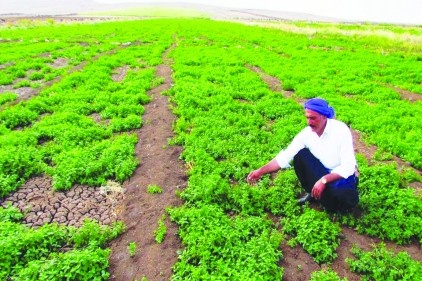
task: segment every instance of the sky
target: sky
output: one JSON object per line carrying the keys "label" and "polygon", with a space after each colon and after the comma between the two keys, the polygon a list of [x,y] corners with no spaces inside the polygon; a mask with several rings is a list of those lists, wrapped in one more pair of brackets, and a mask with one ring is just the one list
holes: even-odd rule
{"label": "sky", "polygon": [[205,4],[216,6],[235,8],[248,8],[255,9],[276,10],[288,12],[294,12],[307,13],[315,15],[338,18],[349,20],[366,21],[405,24],[422,24],[422,0],[164,0],[160,1],[148,0],[95,0],[96,2],[111,3],[120,3],[127,2],[140,3],[163,2],[169,3],[178,2]]}

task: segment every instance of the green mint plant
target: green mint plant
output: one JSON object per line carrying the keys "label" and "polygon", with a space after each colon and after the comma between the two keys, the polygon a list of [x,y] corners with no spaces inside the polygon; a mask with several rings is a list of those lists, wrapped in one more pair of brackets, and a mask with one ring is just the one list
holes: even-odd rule
{"label": "green mint plant", "polygon": [[243,279],[254,280],[268,280],[281,279],[284,270],[277,265],[277,261],[283,257],[279,247],[282,240],[281,234],[272,228],[272,221],[265,217],[253,216],[239,216],[229,217],[217,204],[204,204],[200,206],[176,208],[169,209],[170,218],[179,225],[179,235],[185,247],[179,254],[179,260],[175,265],[175,279],[183,280],[189,277],[210,279],[215,277],[239,280]]}
{"label": "green mint plant", "polygon": [[163,191],[162,187],[159,186],[155,184],[149,184],[147,187],[147,192],[151,194],[159,194],[163,192]]}
{"label": "green mint plant", "polygon": [[24,217],[17,207],[12,206],[11,204],[7,204],[5,208],[1,207],[0,208],[0,222],[13,222],[18,223]]}
{"label": "green mint plant", "polygon": [[[396,167],[392,165],[379,164],[374,166],[361,165],[361,174],[359,187],[360,195],[360,201],[359,205],[363,212],[361,217],[357,219],[357,223],[356,227],[358,232],[388,240],[394,241],[399,244],[404,244],[409,243],[415,238],[422,242],[422,205],[421,201],[415,194],[413,189],[406,187],[401,187],[401,177]],[[376,224],[372,223],[377,220]]]}
{"label": "green mint plant", "polygon": [[0,94],[0,106],[7,103],[8,102],[16,100],[18,97],[19,96],[15,93],[9,93],[8,92]]}
{"label": "green mint plant", "polygon": [[118,222],[111,226],[102,226],[93,221],[85,221],[81,228],[61,226],[57,224],[46,224],[36,229],[30,228],[20,223],[19,220],[22,215],[13,207],[0,208],[0,250],[2,254],[0,258],[0,280],[62,280],[64,275],[70,280],[108,280],[108,260],[111,249],[106,249],[108,243],[124,231],[124,223]]}
{"label": "green mint plant", "polygon": [[401,252],[395,253],[387,248],[383,242],[373,246],[372,251],[365,251],[354,245],[351,250],[355,258],[349,258],[345,260],[349,264],[352,271],[360,274],[363,281],[364,280],[420,280],[422,277],[422,264],[418,261],[412,259],[407,252]]}
{"label": "green mint plant", "polygon": [[137,249],[137,245],[136,242],[130,242],[128,245],[128,249],[130,257],[134,257],[136,254]]}
{"label": "green mint plant", "polygon": [[83,249],[76,249],[66,252],[55,252],[51,254],[47,260],[32,260],[11,279],[22,280],[37,280],[41,281],[56,280],[63,280],[64,277],[68,280],[92,280],[105,281],[109,279],[110,273],[108,272],[109,258],[111,250],[109,249],[93,248],[87,248]]}
{"label": "green mint plant", "polygon": [[299,244],[312,256],[313,260],[319,264],[326,263],[331,263],[337,256],[336,250],[340,243],[339,235],[341,231],[340,226],[336,223],[332,223],[327,213],[319,211],[306,207],[301,215],[281,219],[284,233],[292,236],[288,244],[292,246]]}
{"label": "green mint plant", "polygon": [[161,244],[163,241],[167,232],[167,228],[165,224],[166,216],[167,215],[163,214],[157,223],[157,227],[154,231],[154,236],[157,243]]}
{"label": "green mint plant", "polygon": [[309,280],[310,281],[347,281],[347,278],[340,278],[336,272],[331,269],[322,269],[324,270],[320,270],[312,272],[311,276]]}

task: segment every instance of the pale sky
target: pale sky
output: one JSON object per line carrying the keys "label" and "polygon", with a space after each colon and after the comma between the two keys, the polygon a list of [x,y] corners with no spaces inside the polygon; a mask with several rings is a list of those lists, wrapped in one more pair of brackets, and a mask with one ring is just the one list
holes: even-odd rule
{"label": "pale sky", "polygon": [[121,3],[125,2],[142,3],[164,2],[165,3],[180,2],[204,4],[226,7],[259,9],[306,13],[322,16],[338,18],[347,20],[368,21],[410,24],[422,24],[422,0],[164,0],[160,1],[148,0],[95,0],[96,2],[111,3]]}

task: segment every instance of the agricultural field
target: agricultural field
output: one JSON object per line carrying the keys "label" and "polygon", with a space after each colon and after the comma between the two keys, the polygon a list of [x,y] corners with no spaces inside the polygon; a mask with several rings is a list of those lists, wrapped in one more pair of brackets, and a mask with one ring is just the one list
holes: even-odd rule
{"label": "agricultural field", "polygon": [[[0,273],[0,280],[373,280],[422,280],[422,47],[422,28],[387,25],[353,24],[322,24],[302,22],[262,22],[257,25],[201,19],[156,19],[149,20],[62,24],[50,20],[40,23],[0,27]],[[324,97],[336,109],[336,118],[348,124],[353,132],[360,173],[360,203],[352,214],[330,214],[314,203],[300,207],[296,201],[303,193],[293,170],[289,169],[265,176],[254,187],[246,183],[246,174],[271,160],[306,125],[302,103],[311,97]]]}

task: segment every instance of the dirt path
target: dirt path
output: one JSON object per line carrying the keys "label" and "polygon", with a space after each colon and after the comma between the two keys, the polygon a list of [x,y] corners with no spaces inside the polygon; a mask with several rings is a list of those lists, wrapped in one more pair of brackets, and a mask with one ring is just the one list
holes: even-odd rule
{"label": "dirt path", "polygon": [[[118,218],[126,224],[127,228],[126,232],[111,244],[112,253],[110,260],[110,266],[111,280],[140,280],[145,276],[149,281],[158,280],[169,280],[172,273],[171,268],[177,260],[177,252],[182,246],[176,234],[177,226],[169,220],[168,215],[165,221],[167,228],[167,233],[162,244],[158,244],[155,239],[154,232],[162,215],[166,213],[166,207],[177,206],[182,204],[181,200],[175,196],[175,192],[186,185],[186,176],[183,162],[178,159],[183,148],[176,146],[168,146],[168,139],[173,136],[172,125],[175,118],[169,109],[167,97],[163,96],[161,92],[171,87],[171,68],[166,63],[157,67],[156,75],[164,78],[164,83],[148,92],[153,100],[145,106],[145,112],[143,116],[143,126],[138,132],[139,141],[136,147],[136,153],[140,160],[140,165],[131,178],[124,186],[125,192],[124,197],[118,208]],[[160,194],[151,194],[147,192],[147,186],[152,184],[160,186],[164,191]],[[137,248],[136,254],[131,258],[128,249],[128,244],[135,241]]]}

